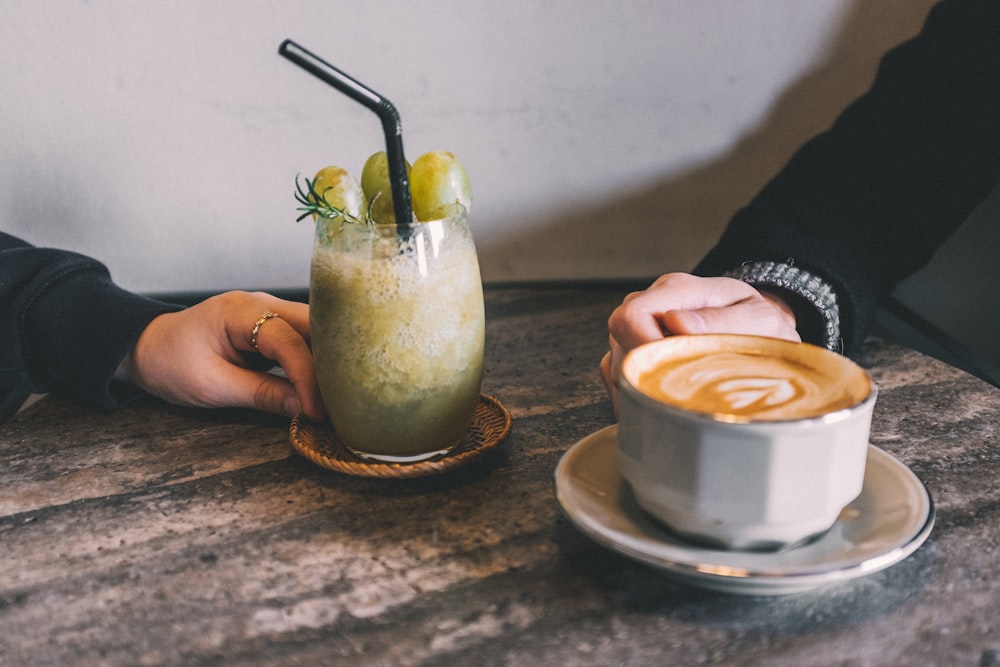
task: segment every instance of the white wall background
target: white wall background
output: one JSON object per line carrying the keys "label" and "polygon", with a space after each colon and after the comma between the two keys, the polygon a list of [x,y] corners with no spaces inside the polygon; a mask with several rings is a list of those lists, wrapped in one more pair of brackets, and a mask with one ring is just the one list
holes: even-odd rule
{"label": "white wall background", "polygon": [[[276,55],[281,40],[291,37],[393,100],[402,115],[405,148],[411,160],[429,149],[453,150],[465,163],[474,189],[473,221],[486,281],[647,277],[690,268],[713,242],[733,212],[748,200],[806,138],[826,127],[846,104],[869,85],[881,54],[918,31],[933,0],[246,0],[0,0],[0,227],[36,244],[75,249],[106,261],[120,285],[142,292],[305,287],[313,232],[308,222],[295,223],[294,178],[334,163],[359,173],[365,159],[384,144],[376,116]],[[920,276],[902,296],[927,308],[939,280]],[[938,322],[955,325],[958,287],[950,283]],[[943,252],[944,273],[954,261],[969,267],[964,249]],[[983,330],[981,313],[967,325]],[[995,335],[982,343],[997,348]]]}

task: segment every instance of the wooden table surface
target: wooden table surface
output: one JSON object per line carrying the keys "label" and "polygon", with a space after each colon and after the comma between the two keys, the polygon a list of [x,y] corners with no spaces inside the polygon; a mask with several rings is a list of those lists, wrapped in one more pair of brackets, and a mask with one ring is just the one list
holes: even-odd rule
{"label": "wooden table surface", "polygon": [[881,572],[810,592],[786,596],[735,596],[692,588],[590,541],[563,516],[554,494],[553,472],[560,458],[574,443],[614,421],[596,366],[606,347],[606,317],[626,292],[621,286],[493,286],[487,289],[487,355],[484,391],[499,398],[513,415],[513,429],[504,444],[484,460],[456,471],[417,480],[367,480],[328,471],[296,455],[289,443],[289,421],[244,411],[191,411],[148,400],[108,414],[46,397],[0,428],[0,665],[929,665],[1000,666],[1000,445],[1000,390],[916,352],[873,339],[863,361],[880,387],[871,441],[906,463],[927,484],[937,506],[937,523],[928,541],[909,558]]}

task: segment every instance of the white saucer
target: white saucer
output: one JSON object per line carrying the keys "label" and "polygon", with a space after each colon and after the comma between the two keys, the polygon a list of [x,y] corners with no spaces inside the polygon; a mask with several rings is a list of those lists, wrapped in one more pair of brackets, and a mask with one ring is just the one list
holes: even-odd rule
{"label": "white saucer", "polygon": [[870,445],[862,494],[846,508],[837,523],[822,537],[807,545],[777,553],[724,551],[690,545],[673,535],[642,512],[617,468],[617,424],[583,438],[565,453],[555,471],[556,495],[567,517],[586,535],[610,549],[660,569],[687,584],[724,592],[749,595],[773,595],[795,593],[873,573],[905,559],[927,539],[934,522],[934,505],[925,486],[908,467],[884,451]]}

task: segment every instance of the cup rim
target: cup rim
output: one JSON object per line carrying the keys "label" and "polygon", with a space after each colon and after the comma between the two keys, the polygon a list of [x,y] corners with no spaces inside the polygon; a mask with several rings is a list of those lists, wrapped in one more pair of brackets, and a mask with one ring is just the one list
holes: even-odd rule
{"label": "cup rim", "polygon": [[[637,346],[628,352],[622,361],[617,384],[620,391],[630,396],[644,406],[698,420],[714,423],[732,423],[747,426],[757,425],[771,427],[782,424],[833,423],[844,420],[875,402],[878,394],[878,388],[868,371],[849,358],[834,351],[805,342],[795,342],[777,338],[748,334],[718,334],[711,333],[673,335]],[[797,349],[799,345],[811,348],[828,359],[836,358],[835,362],[861,374],[867,382],[868,392],[858,401],[848,406],[822,414],[805,417],[795,417],[784,419],[757,419],[740,415],[702,411],[684,407],[654,398],[640,390],[631,376],[641,371],[631,371],[631,365],[643,355],[654,354],[654,350],[682,344],[678,342],[698,338],[700,343],[709,344],[712,340],[732,341],[743,346],[738,349],[746,349],[746,344],[752,341],[759,350],[761,346],[770,348]]]}

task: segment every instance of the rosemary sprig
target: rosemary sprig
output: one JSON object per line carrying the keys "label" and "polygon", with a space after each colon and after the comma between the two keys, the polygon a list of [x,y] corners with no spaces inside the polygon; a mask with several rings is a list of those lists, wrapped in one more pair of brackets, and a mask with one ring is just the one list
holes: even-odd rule
{"label": "rosemary sprig", "polygon": [[326,194],[332,187],[325,188],[321,194],[315,188],[315,183],[307,177],[302,178],[307,186],[304,190],[297,175],[295,180],[296,186],[295,198],[301,205],[296,210],[304,212],[296,219],[296,223],[312,215],[331,220],[342,219],[348,222],[356,223],[360,222],[356,217],[346,211],[331,204],[326,198]]}

